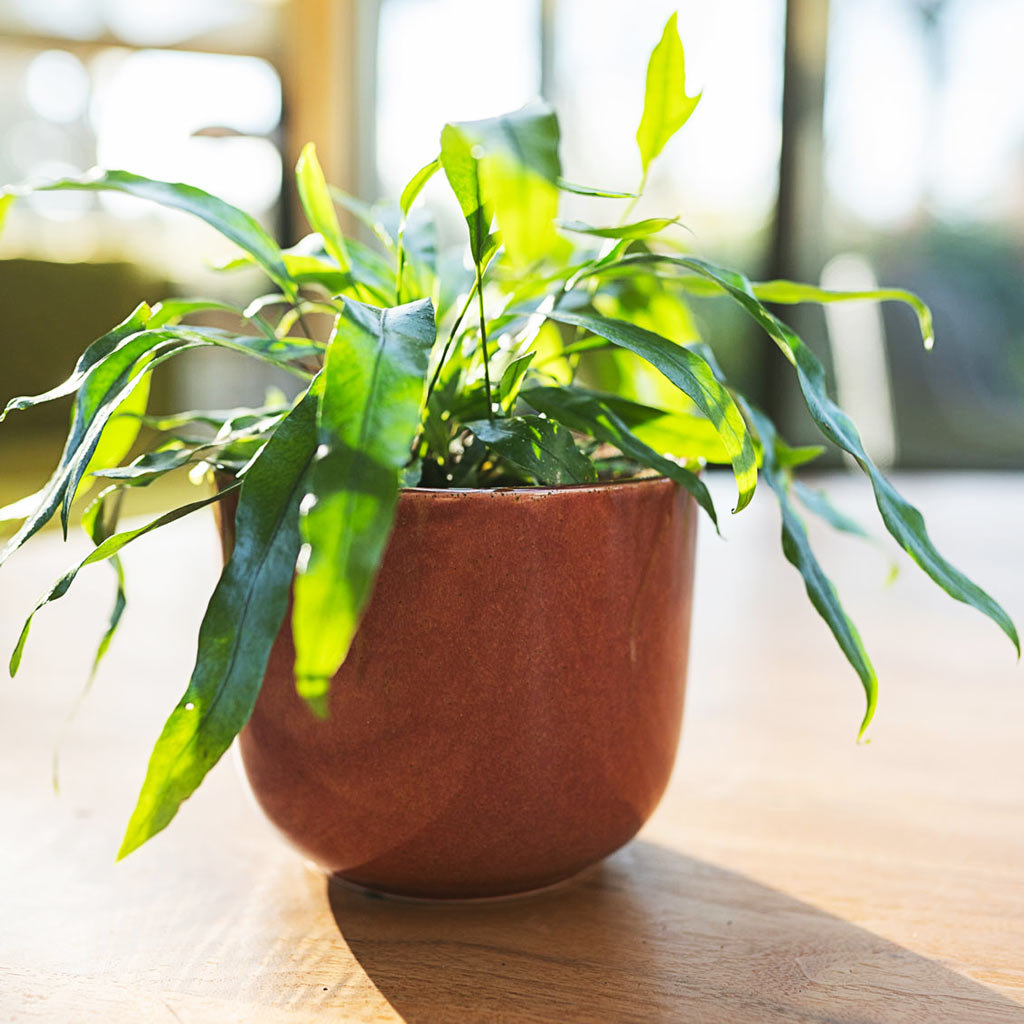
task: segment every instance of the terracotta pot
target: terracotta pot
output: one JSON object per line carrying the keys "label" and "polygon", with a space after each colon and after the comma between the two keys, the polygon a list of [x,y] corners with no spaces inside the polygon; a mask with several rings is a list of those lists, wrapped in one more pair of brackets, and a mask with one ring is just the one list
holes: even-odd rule
{"label": "terracotta pot", "polygon": [[576,874],[626,843],[652,813],[669,779],[681,728],[693,582],[696,505],[678,486],[660,478],[593,486],[465,491],[405,490],[400,497],[394,530],[372,598],[347,660],[332,684],[329,721],[317,721],[294,692],[292,639],[287,621],[273,647],[261,696],[240,740],[242,761],[256,799],[270,820],[306,856],[346,880],[383,892],[431,899],[499,896],[545,887]]}

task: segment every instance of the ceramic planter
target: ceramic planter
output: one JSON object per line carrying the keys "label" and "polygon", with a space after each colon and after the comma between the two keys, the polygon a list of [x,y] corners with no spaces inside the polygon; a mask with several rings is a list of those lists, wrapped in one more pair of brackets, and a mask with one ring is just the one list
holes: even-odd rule
{"label": "ceramic planter", "polygon": [[[626,843],[652,813],[669,779],[681,728],[693,582],[696,504],[672,482],[660,478],[592,486],[464,491],[405,490],[400,497],[394,531],[364,620],[331,692],[329,721],[316,720],[294,691],[294,652],[288,621],[277,638],[254,714],[239,738],[242,761],[256,799],[270,820],[305,855],[343,879],[386,893],[425,898],[491,897],[532,890],[569,878]],[[233,509],[225,501],[224,540],[229,545]]]}

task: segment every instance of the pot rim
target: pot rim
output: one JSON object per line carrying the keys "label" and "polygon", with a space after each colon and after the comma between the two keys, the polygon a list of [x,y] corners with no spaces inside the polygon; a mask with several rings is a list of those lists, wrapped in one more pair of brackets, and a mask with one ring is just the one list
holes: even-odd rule
{"label": "pot rim", "polygon": [[457,496],[482,495],[494,497],[505,496],[537,496],[570,492],[585,493],[602,493],[621,488],[630,488],[640,485],[663,485],[680,486],[664,475],[656,475],[576,484],[554,485],[517,485],[501,487],[471,488],[450,488],[404,487],[400,488],[400,495],[410,497],[418,495],[425,497],[449,495]]}

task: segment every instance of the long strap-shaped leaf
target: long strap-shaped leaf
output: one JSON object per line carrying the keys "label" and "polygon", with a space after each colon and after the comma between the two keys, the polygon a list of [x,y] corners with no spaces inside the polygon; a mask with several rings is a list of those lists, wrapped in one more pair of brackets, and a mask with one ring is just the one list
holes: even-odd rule
{"label": "long strap-shaped leaf", "polygon": [[624,454],[653,469],[684,487],[698,502],[718,529],[717,515],[710,494],[702,480],[694,473],[661,455],[639,439],[610,407],[592,394],[578,392],[570,388],[552,387],[532,387],[521,391],[521,397],[534,408],[571,429],[587,434],[601,441],[615,446]]}
{"label": "long strap-shaped leaf", "polygon": [[28,409],[72,394],[78,389],[92,368],[108,356],[128,338],[145,329],[152,318],[152,312],[146,303],[141,303],[127,318],[110,331],[91,343],[80,357],[71,375],[59,385],[41,394],[33,396],[21,396],[10,399],[0,416],[1,423],[10,412]]}
{"label": "long strap-shaped leaf", "polygon": [[858,735],[863,735],[874,714],[877,700],[877,676],[856,628],[842,607],[835,588],[814,555],[805,526],[790,498],[789,482],[776,457],[776,432],[770,420],[762,413],[743,402],[744,411],[758,434],[762,445],[762,475],[777,498],[782,518],[782,547],[786,558],[802,575],[809,600],[829,627],[841,649],[857,673],[865,690],[867,704]]}
{"label": "long strap-shaped leaf", "polygon": [[625,262],[661,262],[675,265],[713,281],[754,319],[776,343],[795,368],[802,393],[813,420],[828,439],[852,456],[870,479],[877,506],[887,530],[916,563],[950,596],[977,609],[994,621],[1010,639],[1020,656],[1020,644],[1016,627],[1004,609],[989,594],[954,567],[937,551],[928,534],[922,514],[899,494],[868,456],[853,422],[828,394],[825,370],[819,359],[794,331],[765,308],[755,295],[752,286],[745,276],[695,258],[653,255],[627,258]]}
{"label": "long strap-shaped leaf", "polygon": [[729,392],[716,378],[709,364],[691,349],[678,345],[655,333],[627,322],[589,314],[564,312],[557,309],[547,314],[550,319],[584,329],[640,356],[660,371],[693,401],[713,424],[731,460],[739,491],[736,512],[742,510],[751,500],[756,485],[757,469],[755,452],[742,416]]}
{"label": "long strap-shaped leaf", "polygon": [[163,206],[180,210],[200,218],[251,255],[267,274],[292,299],[297,298],[297,290],[285,266],[280,248],[267,232],[251,215],[196,187],[152,179],[119,170],[111,170],[100,173],[91,173],[82,177],[64,179],[41,186],[8,189],[3,195],[20,195],[42,191],[116,191],[151,201]]}
{"label": "long strap-shaped leaf", "polygon": [[433,307],[429,299],[385,310],[349,300],[341,314],[328,348],[324,372],[325,386],[319,416],[320,454],[312,471],[311,501],[305,506],[300,526],[305,544],[295,588],[293,623],[296,651],[296,674],[298,690],[316,712],[324,715],[330,680],[347,655],[361,612],[369,596],[391,529],[398,495],[400,470],[410,459],[410,448],[419,428],[429,354],[436,335]]}
{"label": "long strap-shaped leaf", "polygon": [[[273,343],[263,337],[236,336],[208,328],[179,328],[137,332],[122,340],[118,347],[94,363],[79,385],[69,433],[56,471],[41,492],[37,507],[0,553],[0,565],[28,539],[47,523],[59,507],[65,535],[72,501],[109,420],[145,376],[164,361],[192,348],[214,346],[240,351],[282,367],[289,365],[279,357],[281,353],[308,352],[302,341],[294,349],[284,339],[275,339]],[[296,371],[303,377],[309,376],[303,371]]]}
{"label": "long strap-shaped leaf", "polygon": [[24,649],[35,614],[42,608],[53,601],[65,596],[80,571],[87,566],[115,557],[122,548],[132,541],[210,504],[221,499],[232,488],[228,488],[214,496],[190,503],[168,512],[140,527],[110,536],[97,545],[93,551],[63,575],[39,600],[25,622],[9,662],[9,670],[12,678],[19,669]]}
{"label": "long strap-shaped leaf", "polygon": [[321,380],[319,376],[299,404],[283,421],[243,478],[235,520],[236,544],[209,603],[200,630],[196,664],[187,689],[167,721],[151,755],[145,780],[118,856],[122,858],[165,827],[228,747],[250,716],[260,689],[270,650],[284,618],[299,549],[298,508],[305,489],[304,481],[316,446],[316,410]]}

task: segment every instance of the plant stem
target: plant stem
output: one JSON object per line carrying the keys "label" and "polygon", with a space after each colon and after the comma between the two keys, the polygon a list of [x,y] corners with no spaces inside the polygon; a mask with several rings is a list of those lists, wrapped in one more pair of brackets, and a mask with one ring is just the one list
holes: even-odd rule
{"label": "plant stem", "polygon": [[401,304],[402,300],[402,294],[403,276],[405,261],[405,254],[403,244],[403,238],[405,225],[404,218],[399,228],[396,243],[397,248],[396,257],[396,304]]}
{"label": "plant stem", "polygon": [[479,314],[479,322],[487,404],[488,419],[493,422],[493,403],[490,378],[484,303],[482,288],[482,271],[480,262],[476,260],[476,286]]}
{"label": "plant stem", "polygon": [[460,312],[455,320],[428,388],[425,401],[427,402],[436,386],[442,368],[447,359],[451,346],[458,330],[472,302],[478,283],[475,281]]}

